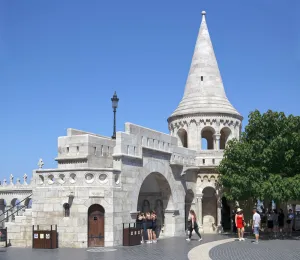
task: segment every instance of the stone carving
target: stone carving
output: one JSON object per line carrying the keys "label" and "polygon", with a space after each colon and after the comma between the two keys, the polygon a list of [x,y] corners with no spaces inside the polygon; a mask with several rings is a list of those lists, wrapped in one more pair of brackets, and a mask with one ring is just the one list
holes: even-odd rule
{"label": "stone carving", "polygon": [[99,175],[99,181],[102,183],[106,183],[108,181],[107,174],[103,173]]}
{"label": "stone carving", "polygon": [[70,183],[75,183],[76,181],[76,174],[75,173],[71,173],[70,176],[70,181],[69,179]]}
{"label": "stone carving", "polygon": [[13,185],[13,181],[14,177],[11,173],[10,178],[10,185]]}
{"label": "stone carving", "polygon": [[23,184],[26,185],[27,185],[27,179],[28,177],[26,173],[25,173],[23,177]]}
{"label": "stone carving", "polygon": [[62,184],[65,182],[65,175],[64,174],[60,174],[59,177],[58,181],[61,185]]}
{"label": "stone carving", "polygon": [[49,184],[53,184],[54,182],[54,177],[51,173],[48,177],[48,182]]}
{"label": "stone carving", "polygon": [[85,175],[85,179],[87,183],[92,183],[94,180],[94,175],[92,173],[88,173]]}
{"label": "stone carving", "polygon": [[41,159],[39,159],[38,164],[39,169],[43,169],[42,168],[44,164],[43,160]]}

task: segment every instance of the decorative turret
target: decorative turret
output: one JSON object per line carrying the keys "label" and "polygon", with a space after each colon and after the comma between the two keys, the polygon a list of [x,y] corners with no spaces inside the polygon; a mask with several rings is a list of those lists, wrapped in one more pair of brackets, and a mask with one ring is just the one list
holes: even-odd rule
{"label": "decorative turret", "polygon": [[201,147],[201,139],[206,139],[207,143],[205,149],[221,150],[225,148],[226,141],[234,137],[239,138],[240,129],[242,117],[229,101],[226,95],[213,47],[208,30],[206,19],[206,12],[202,11],[202,20],[188,76],[183,97],[177,108],[168,119],[169,127],[171,134],[178,137],[180,146],[182,146],[197,150],[201,150],[205,147]]}
{"label": "decorative turret", "polygon": [[184,95],[178,107],[171,116],[169,120],[176,116],[185,115],[189,115],[197,113],[227,113],[241,118],[241,116],[228,100],[225,93],[221,76],[210,37],[206,21],[206,12],[202,11],[202,20],[195,48],[190,69],[185,88]]}

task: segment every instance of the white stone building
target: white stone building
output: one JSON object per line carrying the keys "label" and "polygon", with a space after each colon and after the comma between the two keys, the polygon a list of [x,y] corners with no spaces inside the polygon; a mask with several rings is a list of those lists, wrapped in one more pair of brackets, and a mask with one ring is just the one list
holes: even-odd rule
{"label": "white stone building", "polygon": [[[133,223],[138,211],[156,210],[163,226],[163,236],[184,235],[188,210],[192,207],[196,210],[202,232],[206,233],[219,232],[228,220],[222,220],[222,213],[228,217],[229,206],[223,200],[215,185],[217,177],[215,169],[222,159],[224,149],[228,140],[232,138],[239,138],[241,129],[242,117],[227,99],[205,19],[205,12],[202,12],[202,20],[183,97],[178,107],[168,119],[170,135],[130,123],[125,123],[125,132],[117,132],[116,139],[69,128],[66,136],[58,137],[58,169],[43,169],[41,164],[39,169],[33,171],[33,178],[28,185],[25,176],[23,185],[18,181],[14,184],[12,176],[9,184],[4,181],[0,187],[0,214],[18,202],[26,209],[20,216],[9,217],[7,222],[2,222],[8,229],[8,236],[13,246],[32,246],[32,225],[38,225],[42,228],[49,228],[51,224],[57,224],[59,236],[59,247],[113,246],[122,244],[122,233],[123,223]],[[207,139],[207,147],[201,147],[202,138]],[[96,233],[94,229],[98,230],[96,242],[90,238]],[[9,214],[5,212],[0,218],[4,218]]]}

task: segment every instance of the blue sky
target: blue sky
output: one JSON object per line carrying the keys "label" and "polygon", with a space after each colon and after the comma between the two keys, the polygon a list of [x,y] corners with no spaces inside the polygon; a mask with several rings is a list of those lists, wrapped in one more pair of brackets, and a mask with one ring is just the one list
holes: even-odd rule
{"label": "blue sky", "polygon": [[1,152],[0,161],[0,179],[8,178],[11,173],[16,177],[22,177],[24,173],[30,175],[37,166],[38,159],[43,158],[46,168],[56,168],[54,159],[57,154],[57,136],[66,135],[66,128],[74,128],[111,136],[113,115],[110,100],[115,89],[120,99],[117,115],[117,130],[123,131],[125,122],[131,122],[168,133],[167,119],[181,100],[201,19],[201,11],[206,10],[209,29],[228,98],[245,118],[244,126],[250,111],[257,109],[264,111],[268,109],[283,111],[288,114],[300,115],[299,99],[300,95],[300,16],[300,4],[299,0],[281,1],[265,0],[243,1],[198,1],[194,0],[184,1],[159,0],[145,1],[95,1],[58,0],[50,1],[30,0],[22,1],[2,0],[0,4],[0,125]]}

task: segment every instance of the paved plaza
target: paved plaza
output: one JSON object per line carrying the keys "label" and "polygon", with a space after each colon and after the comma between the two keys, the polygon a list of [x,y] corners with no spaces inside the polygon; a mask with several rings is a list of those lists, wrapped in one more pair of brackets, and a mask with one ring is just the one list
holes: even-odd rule
{"label": "paved plaza", "polygon": [[300,253],[299,240],[264,240],[257,244],[253,244],[251,239],[246,239],[246,242],[238,242],[238,241],[226,243],[215,247],[209,251],[209,255],[212,260],[263,260],[293,260],[300,259]]}
{"label": "paved plaza", "polygon": [[291,260],[300,259],[300,255],[299,238],[295,237],[290,239],[280,240],[263,240],[257,245],[252,243],[253,240],[247,238],[245,242],[234,241],[233,237],[222,235],[203,235],[203,241],[199,242],[194,236],[194,240],[187,242],[184,237],[179,237],[167,238],[159,240],[157,244],[146,244],[138,246],[128,247],[101,248],[75,249],[69,249],[63,248],[51,250],[24,248],[16,248],[12,247],[6,248],[0,248],[0,260],[13,260],[17,259],[28,260],[36,260],[40,259],[47,260],[113,260],[117,259],[128,260],[189,260],[245,260]]}
{"label": "paved plaza", "polygon": [[144,244],[140,246],[107,248],[85,249],[67,249],[63,248],[50,250],[15,248],[12,247],[7,249],[3,248],[0,249],[0,260],[14,260],[18,259],[27,260],[38,260],[40,259],[47,260],[112,260],[116,259],[129,260],[187,260],[188,252],[193,248],[201,244],[207,243],[212,241],[225,239],[226,237],[224,236],[210,234],[203,236],[203,241],[199,242],[195,235],[194,240],[187,242],[184,237],[179,237],[167,238],[159,240],[157,244]]}

